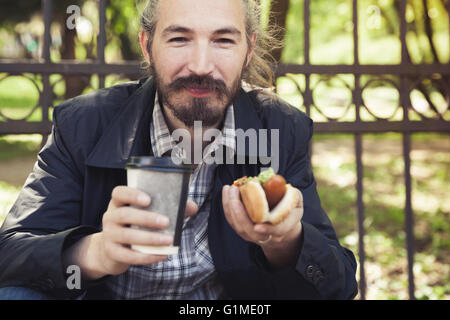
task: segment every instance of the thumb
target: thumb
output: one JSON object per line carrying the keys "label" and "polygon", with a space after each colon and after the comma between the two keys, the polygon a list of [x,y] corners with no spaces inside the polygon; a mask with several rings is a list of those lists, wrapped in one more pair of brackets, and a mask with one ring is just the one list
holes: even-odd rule
{"label": "thumb", "polygon": [[185,217],[189,217],[195,215],[197,213],[198,209],[198,205],[194,202],[190,200],[188,200],[186,204]]}

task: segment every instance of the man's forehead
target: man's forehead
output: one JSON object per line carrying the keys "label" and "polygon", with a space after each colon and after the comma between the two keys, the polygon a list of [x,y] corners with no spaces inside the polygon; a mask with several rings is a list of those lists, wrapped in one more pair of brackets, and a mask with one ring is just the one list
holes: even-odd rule
{"label": "man's forehead", "polygon": [[172,26],[176,26],[183,27],[192,31],[203,30],[213,32],[220,30],[235,30],[242,33],[245,30],[244,11],[241,0],[161,0],[159,8],[159,17],[157,25],[159,32],[165,31]]}

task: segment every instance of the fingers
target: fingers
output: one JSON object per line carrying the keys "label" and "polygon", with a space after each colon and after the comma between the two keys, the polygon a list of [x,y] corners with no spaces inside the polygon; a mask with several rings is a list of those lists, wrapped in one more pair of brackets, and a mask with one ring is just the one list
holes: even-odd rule
{"label": "fingers", "polygon": [[112,212],[104,215],[103,220],[103,224],[104,226],[110,223],[123,226],[128,225],[134,225],[152,228],[162,229],[168,227],[169,223],[169,219],[165,216],[157,213],[126,206],[127,207],[121,207],[116,209]]}
{"label": "fingers", "polygon": [[198,210],[198,206],[194,201],[188,200],[186,204],[185,217],[189,217],[194,215],[196,214]]}
{"label": "fingers", "polygon": [[126,186],[118,186],[113,189],[112,193],[112,197],[108,207],[108,209],[112,209],[120,207],[126,205],[134,205],[144,207],[149,206],[151,200],[149,196],[145,192]]}
{"label": "fingers", "polygon": [[[117,243],[109,243],[106,249],[108,256],[115,261],[121,263],[128,265],[137,265],[150,264],[166,260],[168,256],[166,255],[152,255],[146,254],[133,250],[122,245]],[[111,274],[120,273],[122,272],[116,272],[112,271]]]}
{"label": "fingers", "polygon": [[297,190],[299,199],[296,207],[299,208],[303,208],[303,197],[302,193],[299,189],[295,189]]}
{"label": "fingers", "polygon": [[302,194],[300,190],[296,189],[298,193],[298,202],[296,206],[282,222],[276,225],[266,224],[255,224],[254,230],[259,233],[265,235],[272,234],[273,237],[282,237],[287,234],[293,229],[294,229],[296,225],[300,223],[303,215],[303,198]]}
{"label": "fingers", "polygon": [[261,224],[256,224],[254,227],[254,231],[262,235],[267,235],[265,236],[271,235],[274,237],[282,237],[290,232],[293,227],[300,222],[302,213],[302,208],[294,208],[288,216],[280,223],[276,225],[268,224],[269,223]]}
{"label": "fingers", "polygon": [[222,202],[226,219],[232,228],[245,240],[255,242],[259,240],[262,240],[260,235],[253,231],[254,223],[250,219],[240,198],[240,194],[238,188],[234,186],[224,186],[222,190]]}
{"label": "fingers", "polygon": [[256,224],[251,221],[240,198],[240,194],[237,187],[224,186],[222,190],[222,203],[226,219],[232,228],[244,239],[259,244],[259,241],[265,241],[271,234],[274,241],[282,241],[285,235],[289,234],[293,229],[298,229],[303,213],[303,200],[301,192],[297,189],[299,196],[299,200],[295,208],[290,213],[285,220],[278,224],[274,225],[267,223],[262,223]]}
{"label": "fingers", "polygon": [[[118,186],[113,189],[112,193],[112,197],[108,207],[108,210],[122,207],[126,205],[133,205],[143,207],[149,206],[151,201],[150,196],[143,192],[137,189],[132,188],[127,186]],[[196,214],[198,210],[198,206],[194,201],[188,200],[186,205],[185,218]]]}
{"label": "fingers", "polygon": [[119,244],[138,245],[164,246],[171,245],[173,241],[173,237],[169,235],[161,233],[142,230],[136,228],[120,227],[112,227],[105,231],[105,236],[109,237],[114,242]]}

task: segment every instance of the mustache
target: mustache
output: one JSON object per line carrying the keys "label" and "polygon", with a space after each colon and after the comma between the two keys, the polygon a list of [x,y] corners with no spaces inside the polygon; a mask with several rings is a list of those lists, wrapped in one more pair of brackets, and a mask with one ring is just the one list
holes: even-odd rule
{"label": "mustache", "polygon": [[228,95],[228,90],[226,85],[224,81],[218,79],[214,79],[214,78],[208,75],[204,76],[199,76],[194,74],[192,75],[178,78],[172,82],[169,86],[170,89],[178,91],[184,89],[200,89],[212,91],[216,91],[221,94]]}

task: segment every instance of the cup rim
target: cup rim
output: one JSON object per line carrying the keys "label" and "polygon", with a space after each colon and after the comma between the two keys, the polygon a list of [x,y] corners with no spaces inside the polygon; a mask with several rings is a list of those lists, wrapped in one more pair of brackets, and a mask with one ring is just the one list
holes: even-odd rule
{"label": "cup rim", "polygon": [[143,169],[159,171],[174,172],[178,172],[193,173],[194,169],[193,165],[184,163],[178,164],[173,161],[170,157],[165,157],[143,156],[134,156],[130,157],[126,165],[126,169]]}

